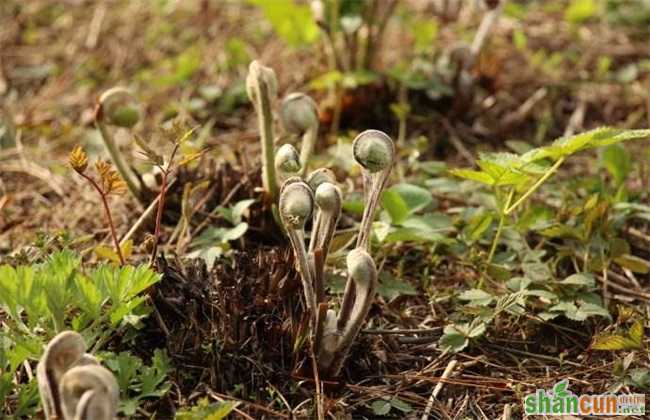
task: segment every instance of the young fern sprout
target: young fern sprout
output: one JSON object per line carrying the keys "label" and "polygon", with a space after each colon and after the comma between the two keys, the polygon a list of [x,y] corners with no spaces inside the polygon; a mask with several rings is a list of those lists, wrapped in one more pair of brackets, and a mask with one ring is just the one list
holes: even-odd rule
{"label": "young fern sprout", "polygon": [[316,299],[309,260],[305,246],[304,239],[304,228],[307,221],[312,214],[314,205],[314,199],[313,194],[308,185],[295,176],[286,180],[282,187],[280,194],[279,209],[281,220],[286,230],[293,248],[301,278],[307,309],[313,319],[316,313]]}
{"label": "young fern sprout", "polygon": [[116,379],[109,370],[99,365],[83,365],[73,367],[65,373],[61,379],[60,390],[64,419],[77,420],[112,420],[116,418],[119,396],[119,389]]}
{"label": "young fern sprout", "polygon": [[[366,130],[358,135],[353,142],[353,152],[355,160],[362,168],[365,207],[355,247],[369,252],[372,225],[381,194],[388,180],[395,158],[394,144],[391,138],[383,132],[376,130]],[[348,275],[337,324],[338,329],[343,329],[350,318],[359,292],[356,281]]]}
{"label": "young fern sprout", "polygon": [[[356,248],[347,254],[348,277],[340,312],[328,309],[323,281],[325,263],[342,209],[342,195],[331,170],[322,168],[311,173],[305,183],[298,177],[288,178],[283,185],[280,195],[280,213],[290,239],[294,254],[297,259],[312,330],[311,337],[317,359],[318,369],[324,377],[334,377],[338,375],[345,359],[366,318],[377,289],[377,272],[374,262],[369,253],[369,242],[372,224],[381,193],[388,179],[395,155],[394,144],[388,135],[376,130],[367,130],[356,138],[353,145],[355,159],[363,167],[365,206]],[[306,219],[313,213],[313,225],[308,249],[305,249],[304,230]]]}
{"label": "young fern sprout", "polygon": [[317,207],[314,217],[314,221],[309,246],[310,265],[312,269],[314,285],[317,301],[322,302],[325,298],[324,275],[323,273],[332,238],[333,238],[337,224],[341,214],[342,204],[342,195],[340,189],[332,183],[328,182],[324,182],[317,187],[315,194],[315,200]]}
{"label": "young fern sprout", "polygon": [[320,372],[327,377],[336,377],[339,373],[355,338],[359,333],[369,311],[376,292],[378,281],[376,266],[371,256],[363,248],[356,248],[349,253],[346,260],[349,279],[354,282],[356,294],[351,314],[346,316],[340,311],[338,319],[334,320],[334,311],[328,311],[323,327],[319,328],[322,332],[322,337],[317,337],[315,341],[323,343],[318,349],[317,358]]}
{"label": "young fern sprout", "polygon": [[104,420],[114,419],[117,411],[118,399],[118,385],[111,372],[100,366],[95,358],[91,355],[86,353],[86,345],[81,335],[73,331],[65,331],[60,333],[49,342],[37,367],[37,378],[39,391],[45,414],[46,420],[89,420],[93,419]]}
{"label": "young fern sprout", "polygon": [[334,172],[328,168],[319,168],[310,173],[306,178],[305,182],[315,191],[322,183],[326,182],[335,183],[336,179]]}
{"label": "young fern sprout", "polygon": [[289,144],[283,144],[278,150],[275,156],[275,168],[277,172],[282,175],[288,175],[293,176],[298,174],[301,170],[300,158],[295,148]]}
{"label": "young fern sprout", "polygon": [[128,89],[121,87],[115,87],[105,91],[100,97],[95,112],[95,123],[100,133],[110,157],[131,193],[138,201],[143,202],[144,187],[140,177],[135,172],[126,162],[123,155],[120,151],[108,126],[113,126],[125,128],[132,128],[140,119],[140,109],[134,97]]}
{"label": "young fern sprout", "polygon": [[300,157],[300,162],[302,166],[299,176],[303,177],[305,173],[316,142],[319,126],[318,110],[316,104],[311,97],[303,93],[295,92],[286,96],[283,100],[280,113],[283,126],[288,133],[302,136],[302,141]]}
{"label": "young fern sprout", "polygon": [[252,61],[249,67],[249,72],[246,81],[246,87],[248,96],[253,104],[258,117],[258,124],[260,135],[262,154],[262,178],[264,191],[270,196],[271,202],[275,202],[278,194],[278,189],[274,164],[274,135],[272,107],[272,103],[277,95],[277,80],[274,72],[271,68],[263,66],[257,61]]}
{"label": "young fern sprout", "polygon": [[366,130],[358,135],[353,142],[353,152],[355,160],[361,165],[364,191],[365,206],[356,246],[368,250],[372,224],[380,197],[388,179],[395,157],[395,150],[393,141],[389,136],[379,130]]}

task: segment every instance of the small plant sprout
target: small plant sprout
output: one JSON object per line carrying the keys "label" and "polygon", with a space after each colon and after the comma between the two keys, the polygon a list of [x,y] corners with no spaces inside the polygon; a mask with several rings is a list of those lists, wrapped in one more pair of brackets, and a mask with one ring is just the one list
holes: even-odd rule
{"label": "small plant sprout", "polygon": [[302,141],[300,157],[302,168],[299,175],[304,176],[315,145],[319,126],[318,111],[317,106],[311,97],[302,93],[295,92],[288,95],[283,99],[281,110],[281,117],[282,123],[286,131],[293,134],[302,136]]}
{"label": "small plant sprout", "polygon": [[336,178],[334,172],[328,168],[319,168],[310,173],[307,177],[306,181],[314,191],[324,182],[336,183]]}
{"label": "small plant sprout", "polygon": [[63,375],[60,386],[61,402],[65,419],[76,420],[115,420],[118,406],[119,390],[116,379],[109,370],[99,365],[84,365],[73,367]]}
{"label": "small plant sprout", "polygon": [[275,203],[278,196],[278,184],[277,173],[286,177],[296,175],[303,178],[307,169],[307,164],[315,146],[319,124],[317,107],[314,101],[308,96],[302,93],[290,93],[282,102],[280,113],[280,118],[285,129],[290,134],[302,136],[302,144],[299,157],[296,150],[293,146],[283,145],[276,152],[274,144],[275,135],[272,105],[277,96],[277,81],[275,73],[271,68],[263,66],[257,61],[252,61],[249,67],[249,71],[246,81],[247,94],[255,109],[258,119],[262,153],[262,176],[263,188],[270,198],[270,202]]}
{"label": "small plant sprout", "polygon": [[89,420],[93,419],[104,420],[114,419],[117,411],[119,389],[116,381],[111,372],[100,366],[97,360],[91,355],[86,352],[86,345],[81,335],[73,331],[65,331],[60,333],[49,342],[37,367],[37,377],[39,391],[46,419],[51,420]]}
{"label": "small plant sprout", "polygon": [[275,202],[278,192],[274,163],[274,134],[272,108],[272,103],[277,95],[277,80],[274,72],[271,68],[263,66],[257,61],[252,61],[249,67],[249,72],[246,81],[246,87],[248,96],[255,108],[258,118],[258,124],[260,135],[262,154],[262,179],[264,191],[271,196],[271,202]]}
{"label": "small plant sprout", "polygon": [[125,192],[126,188],[125,183],[120,177],[116,171],[112,169],[109,163],[99,159],[95,164],[96,171],[98,172],[100,178],[99,182],[86,173],[88,165],[88,159],[86,154],[80,146],[76,146],[69,156],[69,163],[73,169],[77,173],[90,183],[100,196],[106,216],[115,248],[116,253],[121,265],[125,265],[125,260],[120,246],[115,227],[108,202],[108,196],[112,194],[121,194]]}
{"label": "small plant sprout", "polygon": [[125,128],[132,128],[140,119],[140,109],[134,97],[128,89],[121,87],[114,87],[104,92],[100,97],[95,110],[95,123],[100,133],[110,157],[132,195],[139,201],[143,201],[144,188],[141,179],[135,172],[126,162],[123,155],[119,149],[112,134],[109,129],[109,126],[113,126]]}
{"label": "small plant sprout", "polygon": [[315,195],[315,201],[317,205],[309,246],[310,260],[313,269],[315,290],[318,302],[322,302],[325,298],[325,291],[323,275],[325,264],[329,250],[331,241],[334,235],[337,224],[341,214],[342,202],[342,195],[340,189],[332,183],[328,182],[324,182],[317,187]]}
{"label": "small plant sprout", "polygon": [[312,278],[312,272],[305,247],[304,238],[304,228],[308,218],[312,215],[314,204],[314,199],[313,194],[308,185],[295,176],[286,180],[282,187],[280,196],[279,209],[281,220],[287,232],[296,257],[303,285],[303,290],[307,308],[312,316],[315,314],[316,300]]}
{"label": "small plant sprout", "polygon": [[275,168],[278,173],[282,175],[297,175],[301,170],[300,158],[295,148],[289,144],[283,144],[278,150],[275,156]]}
{"label": "small plant sprout", "polygon": [[362,166],[365,206],[359,234],[357,241],[357,246],[368,250],[372,224],[379,199],[388,179],[395,157],[394,143],[388,135],[378,130],[366,130],[358,135],[353,142],[353,152],[355,160]]}
{"label": "small plant sprout", "polygon": [[[288,233],[300,273],[312,330],[312,341],[319,371],[326,377],[334,377],[338,375],[345,359],[367,315],[377,289],[377,270],[369,252],[370,229],[381,193],[387,181],[394,159],[394,147],[391,138],[380,131],[368,130],[358,136],[353,145],[355,158],[363,168],[365,199],[365,207],[355,249],[348,253],[347,260],[348,277],[340,313],[328,308],[324,285],[324,270],[331,243],[342,209],[342,195],[331,170],[322,168],[311,173],[304,182],[298,177],[288,178],[283,185],[280,195],[280,215]],[[305,250],[304,231],[306,219],[313,214],[313,221],[309,247]]]}
{"label": "small plant sprout", "polygon": [[356,248],[347,255],[347,268],[349,279],[354,283],[355,295],[353,308],[349,316],[340,311],[338,318],[334,322],[334,312],[329,310],[321,328],[322,337],[316,337],[316,341],[323,343],[318,349],[317,358],[320,372],[326,377],[334,377],[338,375],[348,353],[363,324],[369,311],[377,289],[378,279],[376,267],[372,258],[363,248]]}

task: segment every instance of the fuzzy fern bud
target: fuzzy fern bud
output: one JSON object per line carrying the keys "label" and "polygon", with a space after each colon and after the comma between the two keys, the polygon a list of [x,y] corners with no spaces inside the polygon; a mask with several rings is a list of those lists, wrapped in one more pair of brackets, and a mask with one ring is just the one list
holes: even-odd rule
{"label": "fuzzy fern bud", "polygon": [[314,202],[312,191],[305,182],[289,179],[284,185],[280,193],[279,208],[280,214],[282,221],[287,228],[297,230],[304,229],[304,225],[311,215],[313,210]]}
{"label": "fuzzy fern bud", "polygon": [[313,99],[307,95],[299,92],[295,92],[288,95],[283,99],[281,109],[281,118],[283,126],[289,133],[296,134],[301,134],[314,127],[317,127],[319,123],[318,118],[318,111],[317,106]]}
{"label": "fuzzy fern bud", "polygon": [[335,184],[337,180],[333,171],[327,168],[320,168],[315,170],[309,174],[306,180],[312,190],[316,191],[322,183],[327,182]]}
{"label": "fuzzy fern bud", "polygon": [[131,128],[140,121],[140,108],[135,98],[130,91],[122,87],[115,87],[106,91],[100,96],[98,109],[96,119],[102,119],[112,125],[127,128]]}
{"label": "fuzzy fern bud", "polygon": [[353,152],[355,160],[363,167],[372,173],[380,172],[390,167],[393,161],[395,153],[393,142],[388,135],[378,130],[366,130],[358,135],[353,142]]}
{"label": "fuzzy fern bud", "polygon": [[348,253],[346,260],[348,274],[356,281],[367,285],[377,277],[376,267],[372,258],[363,248],[356,248]]}
{"label": "fuzzy fern bud", "polygon": [[277,79],[274,71],[270,68],[262,65],[256,59],[249,64],[249,72],[246,81],[246,88],[249,99],[255,104],[258,100],[257,91],[262,83],[265,85],[269,97],[273,98],[277,96]]}
{"label": "fuzzy fern bud", "polygon": [[331,212],[335,211],[340,210],[342,198],[340,189],[335,185],[329,182],[323,182],[316,190],[315,195],[315,199],[316,203],[321,210],[327,212]]}
{"label": "fuzzy fern bud", "polygon": [[300,171],[301,167],[299,155],[295,148],[290,144],[285,144],[280,147],[276,153],[275,158],[275,167],[280,171],[289,174],[294,174]]}

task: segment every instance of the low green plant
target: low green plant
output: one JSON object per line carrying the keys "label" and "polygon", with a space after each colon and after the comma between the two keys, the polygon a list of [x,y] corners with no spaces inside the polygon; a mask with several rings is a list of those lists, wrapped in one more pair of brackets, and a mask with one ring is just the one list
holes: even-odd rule
{"label": "low green plant", "polygon": [[125,183],[106,161],[99,160],[94,164],[99,177],[99,182],[85,172],[88,166],[88,159],[86,154],[80,146],[76,146],[69,156],[69,163],[73,170],[87,181],[97,192],[100,196],[115,249],[115,253],[120,264],[124,265],[126,263],[122,247],[119,242],[108,201],[108,196],[112,194],[122,194],[125,189]]}
{"label": "low green plant", "polygon": [[[70,328],[80,333],[84,342],[92,343],[93,352],[100,348],[115,334],[129,327],[140,327],[140,320],[148,314],[144,291],[159,281],[160,276],[145,266],[117,266],[102,264],[90,270],[82,269],[81,258],[68,249],[53,253],[42,262],[26,265],[13,266],[6,264],[0,266],[0,308],[6,315],[0,335],[0,396],[6,397],[12,394],[17,400],[12,415],[31,413],[39,397],[35,385],[15,383],[14,378],[18,369],[27,361],[40,359],[46,343],[58,334]],[[73,342],[80,342],[76,334]]]}
{"label": "low green plant", "polygon": [[139,407],[149,398],[161,398],[168,392],[171,386],[166,380],[168,373],[171,368],[169,358],[164,350],[155,350],[151,361],[151,365],[147,366],[142,359],[127,352],[113,353],[102,353],[101,355],[106,366],[115,374],[121,397],[118,411],[129,417],[134,415]]}
{"label": "low green plant", "polygon": [[174,173],[178,168],[191,162],[201,156],[202,152],[197,152],[189,153],[177,159],[178,155],[181,154],[181,149],[192,136],[197,128],[186,129],[180,121],[175,120],[170,128],[162,131],[162,135],[167,142],[171,144],[171,150],[166,158],[147,144],[143,139],[135,136],[135,141],[140,148],[143,155],[158,171],[161,175],[160,186],[160,190],[157,203],[154,232],[152,238],[150,264],[152,264],[157,256],[161,232],[162,220],[165,207],[168,188]]}
{"label": "low green plant", "polygon": [[219,420],[226,419],[233,410],[237,407],[239,403],[232,401],[225,401],[211,404],[207,398],[200,399],[197,404],[189,408],[180,410],[176,413],[175,420]]}
{"label": "low green plant", "polygon": [[488,263],[492,260],[500,239],[503,228],[508,218],[524,205],[535,191],[545,183],[557,170],[567,158],[574,154],[587,149],[607,146],[629,140],[650,137],[650,130],[645,129],[633,130],[624,130],[607,127],[603,127],[572,136],[559,138],[549,145],[532,149],[523,154],[501,153],[483,153],[476,162],[480,170],[468,169],[454,169],[450,171],[453,175],[481,183],[490,187],[496,202],[499,219],[499,224],[488,257]]}
{"label": "low green plant", "polygon": [[[14,267],[9,265],[0,265],[0,306],[8,316],[5,323],[13,338],[39,344],[70,326],[79,331],[90,341],[95,343],[95,347],[100,347],[108,338],[127,325],[138,325],[138,321],[146,314],[144,291],[159,280],[159,275],[144,266],[137,267],[131,266],[115,267],[111,265],[103,264],[89,271],[82,269],[80,257],[67,249],[53,254],[41,263]],[[25,354],[25,358],[40,356],[40,350],[35,353],[30,351]],[[38,336],[34,331],[43,331]]]}

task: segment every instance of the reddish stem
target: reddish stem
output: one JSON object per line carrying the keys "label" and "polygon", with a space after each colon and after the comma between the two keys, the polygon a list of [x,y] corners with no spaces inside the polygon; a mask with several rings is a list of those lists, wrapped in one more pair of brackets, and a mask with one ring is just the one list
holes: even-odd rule
{"label": "reddish stem", "polygon": [[175,155],[179,148],[179,144],[175,144],[166,167],[164,168],[160,167],[163,175],[161,185],[160,197],[157,209],[156,220],[154,234],[154,242],[152,252],[150,259],[150,266],[154,263],[157,253],[160,236],[162,217],[164,209],[167,189],[167,181]]}
{"label": "reddish stem", "polygon": [[100,196],[104,207],[114,244],[119,259],[122,266],[126,264],[123,256],[121,250],[117,236],[115,227],[112,218],[109,205],[108,206],[107,195],[96,182],[94,179],[84,174],[85,173],[77,172],[85,179],[96,189]]}

